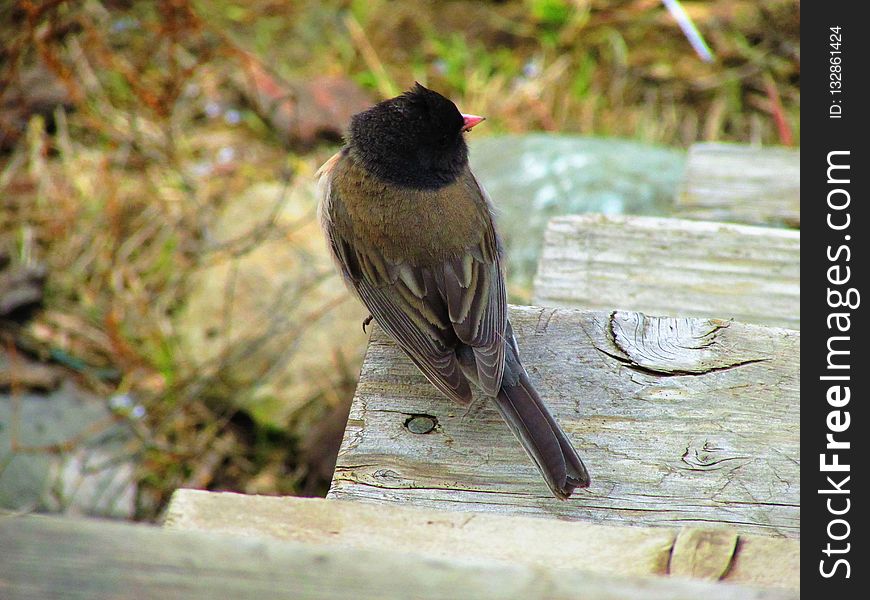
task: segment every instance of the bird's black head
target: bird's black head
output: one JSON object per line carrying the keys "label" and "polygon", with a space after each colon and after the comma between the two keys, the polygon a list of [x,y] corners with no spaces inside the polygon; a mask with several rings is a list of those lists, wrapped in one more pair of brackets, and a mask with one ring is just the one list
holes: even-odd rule
{"label": "bird's black head", "polygon": [[426,189],[439,188],[455,180],[467,164],[468,150],[462,133],[478,122],[478,116],[470,126],[467,118],[460,113],[455,104],[443,96],[416,83],[412,89],[394,98],[379,103],[367,110],[357,114],[352,118],[348,138],[350,151],[371,172],[383,179],[403,186]]}

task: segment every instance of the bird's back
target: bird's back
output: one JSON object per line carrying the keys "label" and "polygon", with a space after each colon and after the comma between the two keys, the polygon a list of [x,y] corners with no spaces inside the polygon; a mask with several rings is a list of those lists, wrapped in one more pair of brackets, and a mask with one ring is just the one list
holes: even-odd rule
{"label": "bird's back", "polygon": [[365,243],[375,245],[386,260],[394,263],[407,262],[415,266],[425,266],[442,262],[449,257],[462,255],[470,247],[477,246],[493,228],[490,209],[471,172],[467,169],[460,174],[455,181],[437,189],[411,189],[389,185],[366,173],[350,152],[344,151],[334,156],[335,163],[331,166],[328,184],[331,188],[328,199],[322,199],[329,204],[322,209],[325,228],[332,228],[344,239],[361,240]]}

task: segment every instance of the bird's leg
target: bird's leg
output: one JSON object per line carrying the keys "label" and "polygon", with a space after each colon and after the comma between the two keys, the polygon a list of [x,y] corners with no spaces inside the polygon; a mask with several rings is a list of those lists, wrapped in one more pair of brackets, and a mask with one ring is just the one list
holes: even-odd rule
{"label": "bird's leg", "polygon": [[364,333],[367,333],[366,328],[372,321],[374,316],[370,314],[363,320],[362,324],[362,328]]}

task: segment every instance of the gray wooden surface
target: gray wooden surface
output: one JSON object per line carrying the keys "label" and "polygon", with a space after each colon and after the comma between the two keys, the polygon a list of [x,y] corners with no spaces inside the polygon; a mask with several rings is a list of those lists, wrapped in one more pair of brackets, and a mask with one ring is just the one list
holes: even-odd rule
{"label": "gray wooden surface", "polygon": [[471,564],[404,553],[333,547],[314,547],[300,543],[187,531],[171,531],[151,526],[49,517],[16,517],[0,516],[0,596],[5,600],[45,600],[59,598],[66,600],[189,600],[285,598],[295,600],[373,599],[393,600],[411,598],[423,600],[449,598],[523,600],[555,600],[577,598],[592,600],[653,600],[798,598],[798,592],[772,589],[758,590],[734,585],[667,578],[619,578],[592,573],[480,561]]}
{"label": "gray wooden surface", "polygon": [[[373,333],[354,398],[329,497],[386,504],[557,517],[562,519],[649,526],[730,525],[740,532],[799,537],[799,332],[723,321],[648,318],[638,313],[512,307],[511,314],[523,361],[540,393],[578,448],[591,473],[592,485],[563,503],[554,499],[494,408],[483,398],[466,408],[444,400],[378,328]],[[414,433],[406,426],[416,415],[429,415],[437,424],[429,434]]]}
{"label": "gray wooden surface", "polygon": [[595,309],[621,309],[641,311],[648,314],[727,318],[743,322],[800,329],[800,231],[668,218],[583,215],[558,217],[551,220],[545,234],[539,269],[535,280],[533,301],[537,305]]}
{"label": "gray wooden surface", "polygon": [[434,510],[402,506],[374,506],[358,502],[314,498],[272,497],[182,489],[175,491],[166,514],[165,526],[172,529],[215,532],[302,542],[308,544],[421,554],[429,557],[455,560],[468,564],[481,559],[501,561],[507,564],[556,569],[573,569],[617,576],[673,575],[765,587],[800,589],[800,541],[792,539],[738,534],[732,529],[606,526],[590,523],[492,514]]}
{"label": "gray wooden surface", "polygon": [[737,222],[749,224],[800,227],[800,150],[780,147],[760,148],[735,144],[706,143],[693,145],[690,149],[683,184],[676,201],[677,215],[697,219]]}

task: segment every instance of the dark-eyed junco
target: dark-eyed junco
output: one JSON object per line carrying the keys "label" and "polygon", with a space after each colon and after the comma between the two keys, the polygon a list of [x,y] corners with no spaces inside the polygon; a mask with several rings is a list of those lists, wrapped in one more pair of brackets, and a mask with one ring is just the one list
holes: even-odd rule
{"label": "dark-eyed junco", "polygon": [[334,257],[345,280],[381,326],[434,385],[449,398],[467,404],[472,398],[471,382],[490,398],[543,475],[554,496],[566,500],[576,487],[588,487],[590,479],[581,459],[534,389],[519,359],[517,344],[507,317],[502,253],[489,199],[469,168],[464,134],[484,118],[460,113],[453,102],[417,83],[411,90],[353,116],[344,147],[319,169],[320,220]]}

